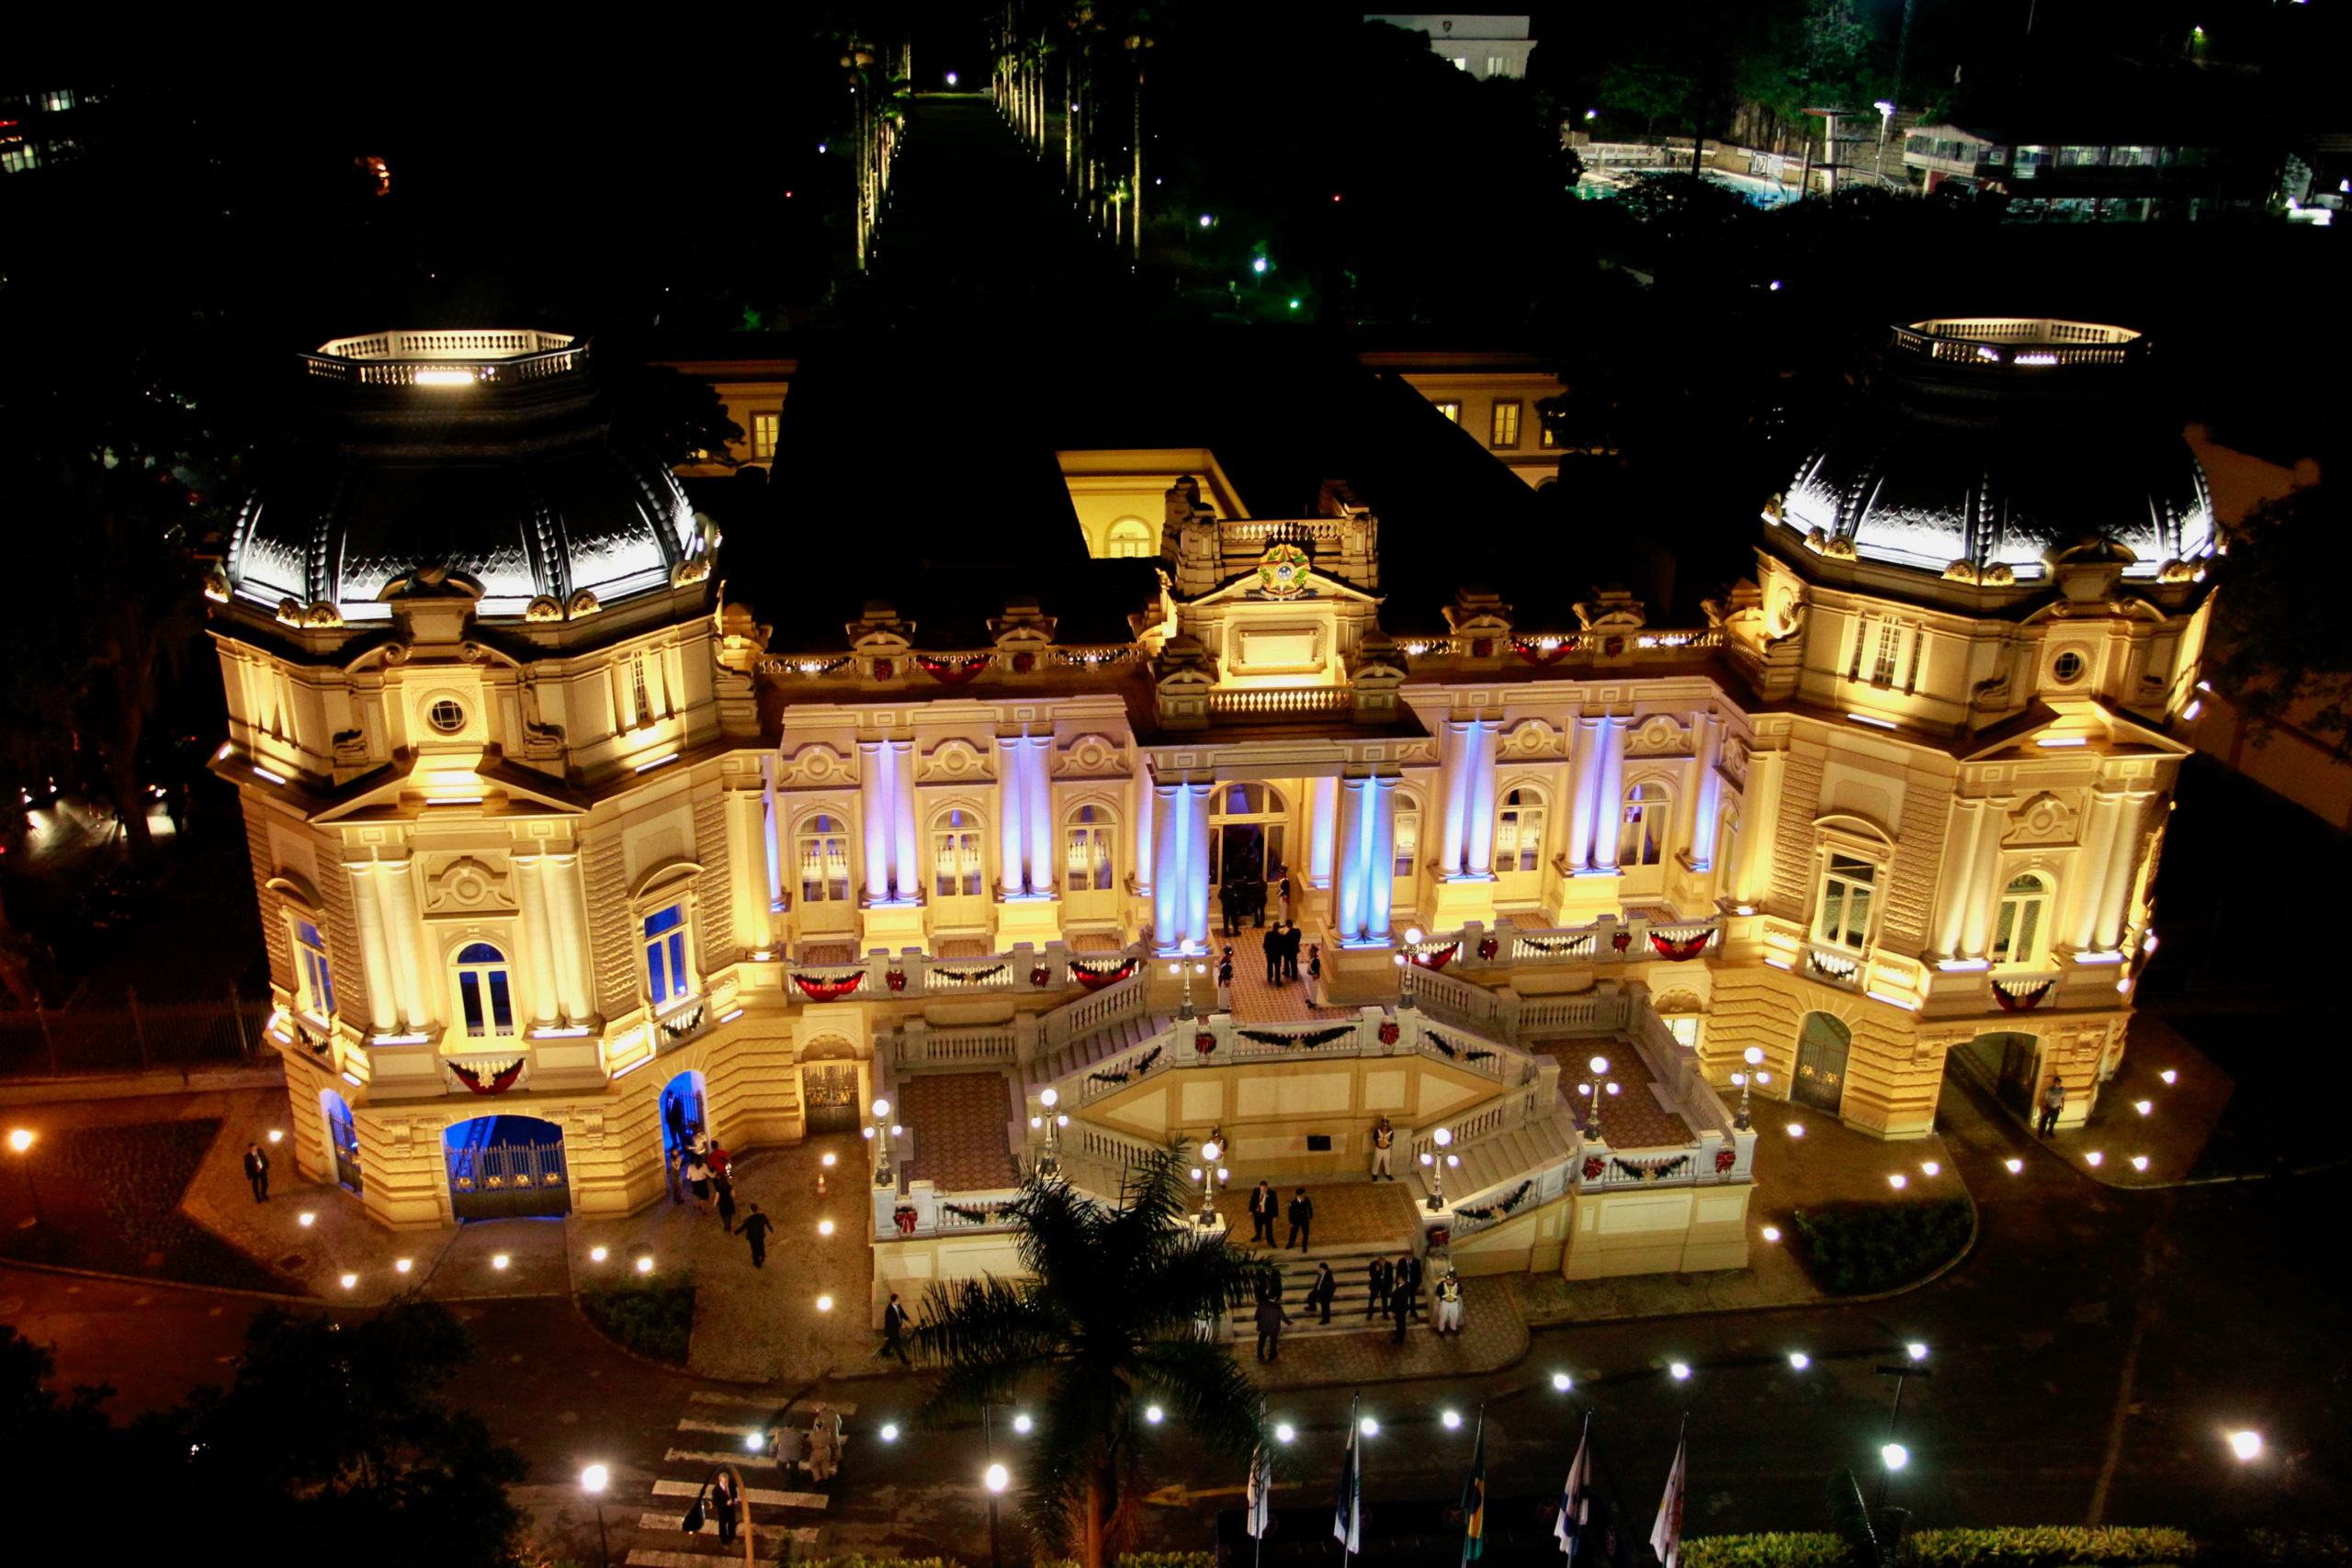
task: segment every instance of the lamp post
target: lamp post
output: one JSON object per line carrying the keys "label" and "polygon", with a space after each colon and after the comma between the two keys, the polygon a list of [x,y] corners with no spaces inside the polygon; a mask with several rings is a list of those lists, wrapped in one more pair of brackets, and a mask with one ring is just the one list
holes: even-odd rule
{"label": "lamp post", "polygon": [[1423,1156],[1424,1160],[1431,1166],[1432,1175],[1431,1191],[1426,1206],[1433,1213],[1443,1209],[1442,1184],[1444,1169],[1451,1165],[1458,1165],[1460,1157],[1447,1152],[1455,1135],[1450,1128],[1441,1125],[1432,1130],[1431,1138],[1436,1149],[1434,1156]]}
{"label": "lamp post", "polygon": [[1908,1379],[1932,1377],[1932,1370],[1923,1365],[1930,1352],[1928,1345],[1914,1340],[1905,1344],[1905,1359],[1900,1363],[1877,1367],[1878,1375],[1894,1377],[1895,1386],[1885,1442],[1881,1449],[1883,1462],[1873,1512],[1884,1507],[1890,1475],[1908,1465],[1908,1450],[1895,1440],[1904,1388]]}
{"label": "lamp post", "polygon": [[38,1191],[37,1182],[30,1161],[30,1150],[37,1137],[31,1130],[22,1127],[11,1130],[7,1138],[8,1147],[18,1156],[32,1210],[32,1217],[24,1228],[40,1227],[45,1224]]}
{"label": "lamp post", "polygon": [[1208,965],[1204,962],[1195,963],[1180,959],[1170,964],[1170,972],[1182,977],[1183,988],[1179,1018],[1189,1021],[1195,1017],[1191,987],[1193,974],[1206,975]]}
{"label": "lamp post", "polygon": [[1402,942],[1395,949],[1391,958],[1398,972],[1398,1007],[1401,1010],[1417,1006],[1408,984],[1414,951],[1424,939],[1424,933],[1419,927],[1408,927],[1403,934]]}
{"label": "lamp post", "polygon": [[608,1546],[601,1506],[602,1495],[609,1481],[608,1468],[600,1462],[583,1468],[580,1480],[581,1488],[591,1496],[594,1505],[599,1533],[600,1562],[603,1568],[610,1568]]}
{"label": "lamp post", "polygon": [[872,1134],[877,1142],[877,1158],[875,1185],[879,1186],[893,1184],[895,1179],[891,1163],[890,1134],[893,1129],[889,1120],[891,1106],[888,1099],[876,1098],[872,1103],[875,1126]]}
{"label": "lamp post", "polygon": [[1047,1174],[1057,1173],[1058,1169],[1058,1127],[1062,1119],[1056,1113],[1060,1096],[1056,1089],[1048,1087],[1040,1091],[1039,1100],[1044,1109],[1043,1121],[1048,1146],[1043,1166]]}
{"label": "lamp post", "polygon": [[1208,1139],[1203,1145],[1203,1199],[1200,1220],[1204,1226],[1215,1223],[1214,1196],[1217,1180],[1225,1175],[1217,1164],[1225,1151],[1221,1128],[1213,1128]]}
{"label": "lamp post", "polygon": [[1770,1075],[1757,1069],[1765,1057],[1761,1047],[1749,1046],[1743,1054],[1743,1059],[1747,1065],[1747,1071],[1733,1073],[1731,1082],[1741,1089],[1741,1097],[1735,1121],[1736,1130],[1747,1131],[1751,1127],[1749,1097],[1751,1083],[1770,1084]]}
{"label": "lamp post", "polygon": [[1004,1466],[993,1461],[991,1406],[983,1404],[984,1449],[988,1461],[983,1478],[989,1495],[989,1509],[991,1568],[1001,1568],[999,1537],[999,1499],[1009,1484],[1009,1473]]}
{"label": "lamp post", "polygon": [[1600,1102],[1603,1092],[1612,1096],[1619,1092],[1619,1086],[1612,1081],[1604,1081],[1611,1065],[1606,1057],[1595,1055],[1587,1064],[1593,1077],[1589,1083],[1577,1085],[1577,1092],[1589,1096],[1589,1107],[1585,1136],[1591,1141],[1602,1141]]}

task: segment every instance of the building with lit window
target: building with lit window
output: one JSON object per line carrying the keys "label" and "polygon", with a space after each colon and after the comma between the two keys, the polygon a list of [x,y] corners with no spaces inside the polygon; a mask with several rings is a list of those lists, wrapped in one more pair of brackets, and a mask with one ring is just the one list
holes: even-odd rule
{"label": "building with lit window", "polygon": [[[798,382],[763,514],[711,522],[660,466],[613,436],[591,344],[536,333],[386,333],[330,344],[302,362],[316,437],[257,488],[211,589],[232,728],[214,766],[243,793],[305,1171],[342,1175],[385,1224],[645,1205],[665,1191],[665,1149],[703,1125],[735,1147],[860,1128],[871,1104],[876,1289],[1011,1265],[999,1212],[1024,1168],[1114,1192],[1123,1166],[1170,1137],[1216,1143],[1232,1182],[1360,1179],[1387,1116],[1423,1236],[1463,1269],[1593,1275],[1743,1263],[1755,1145],[1732,1077],[1891,1140],[1928,1134],[1948,1056],[1968,1051],[2020,1106],[2056,1078],[2077,1123],[2121,1055],[2179,746],[2166,731],[2192,689],[2211,513],[2195,459],[2141,404],[2142,339],[2123,329],[2048,321],[1941,321],[1895,330],[1861,406],[1767,510],[1752,577],[1680,625],[1578,578],[1542,503],[1393,381],[1200,370],[1137,391],[1061,359],[949,431],[935,468],[860,461],[889,365]],[[1260,890],[1278,919],[1283,886],[1321,964],[1320,985],[1217,987],[1228,896]],[[948,1105],[983,1107],[987,1148],[955,1151]]]}

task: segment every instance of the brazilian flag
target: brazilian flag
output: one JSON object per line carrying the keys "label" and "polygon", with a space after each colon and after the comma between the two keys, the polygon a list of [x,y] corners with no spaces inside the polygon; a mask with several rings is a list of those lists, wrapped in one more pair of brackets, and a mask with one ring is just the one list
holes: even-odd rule
{"label": "brazilian flag", "polygon": [[1487,1496],[1484,1471],[1483,1415],[1481,1411],[1472,1466],[1463,1496],[1461,1507],[1464,1522],[1464,1534],[1461,1562],[1465,1564],[1478,1561],[1483,1554],[1485,1514]]}

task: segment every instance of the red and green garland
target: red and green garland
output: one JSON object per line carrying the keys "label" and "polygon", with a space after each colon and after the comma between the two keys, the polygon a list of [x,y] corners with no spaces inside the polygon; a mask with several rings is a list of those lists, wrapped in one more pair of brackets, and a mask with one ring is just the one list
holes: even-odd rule
{"label": "red and green garland", "polygon": [[1703,931],[1694,936],[1682,939],[1669,938],[1656,932],[1649,933],[1649,942],[1657,952],[1672,961],[1685,961],[1699,955],[1708,947],[1713,932]]}
{"label": "red and green garland", "polygon": [[451,1071],[472,1093],[485,1095],[502,1094],[512,1088],[517,1080],[525,1064],[523,1059],[518,1058],[506,1067],[495,1071],[485,1080],[482,1074],[460,1063],[450,1063]]}
{"label": "red and green garland", "polygon": [[988,668],[992,660],[992,654],[977,654],[960,659],[946,659],[931,656],[917,656],[916,661],[925,671],[943,683],[952,685],[962,684],[972,680]]}
{"label": "red and green garland", "polygon": [[1090,966],[1073,959],[1068,963],[1069,973],[1080,985],[1091,990],[1123,981],[1136,973],[1140,960],[1130,956],[1114,968],[1098,968]]}
{"label": "red and green garland", "polygon": [[858,989],[865,978],[865,971],[859,970],[843,976],[830,978],[796,974],[791,976],[796,986],[813,1000],[829,1001],[852,993]]}
{"label": "red and green garland", "polygon": [[1418,953],[1411,955],[1412,961],[1416,965],[1432,970],[1442,970],[1460,951],[1460,942],[1456,941],[1442,948],[1424,953]]}

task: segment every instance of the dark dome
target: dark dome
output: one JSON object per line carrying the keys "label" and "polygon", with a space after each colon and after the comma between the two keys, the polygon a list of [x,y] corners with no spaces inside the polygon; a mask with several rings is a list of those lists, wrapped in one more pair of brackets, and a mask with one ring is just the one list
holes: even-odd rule
{"label": "dark dome", "polygon": [[225,570],[234,597],[281,614],[288,600],[311,621],[388,621],[387,588],[420,570],[439,568],[481,588],[481,617],[545,620],[670,585],[677,565],[702,554],[703,539],[684,493],[664,465],[616,434],[585,343],[538,333],[395,333],[331,343],[306,358],[309,436],[256,489],[237,522]]}
{"label": "dark dome", "polygon": [[2021,581],[2043,576],[2045,553],[2091,540],[2120,546],[2133,557],[2125,577],[2154,580],[2167,562],[2198,560],[2213,547],[2212,511],[2204,474],[2180,434],[2145,410],[2139,383],[2144,340],[2123,329],[2049,321],[1928,321],[1897,330],[1866,402],[1804,462],[1783,499],[1781,521],[1830,553],[1937,572],[1964,561],[1979,572],[2004,566]]}

